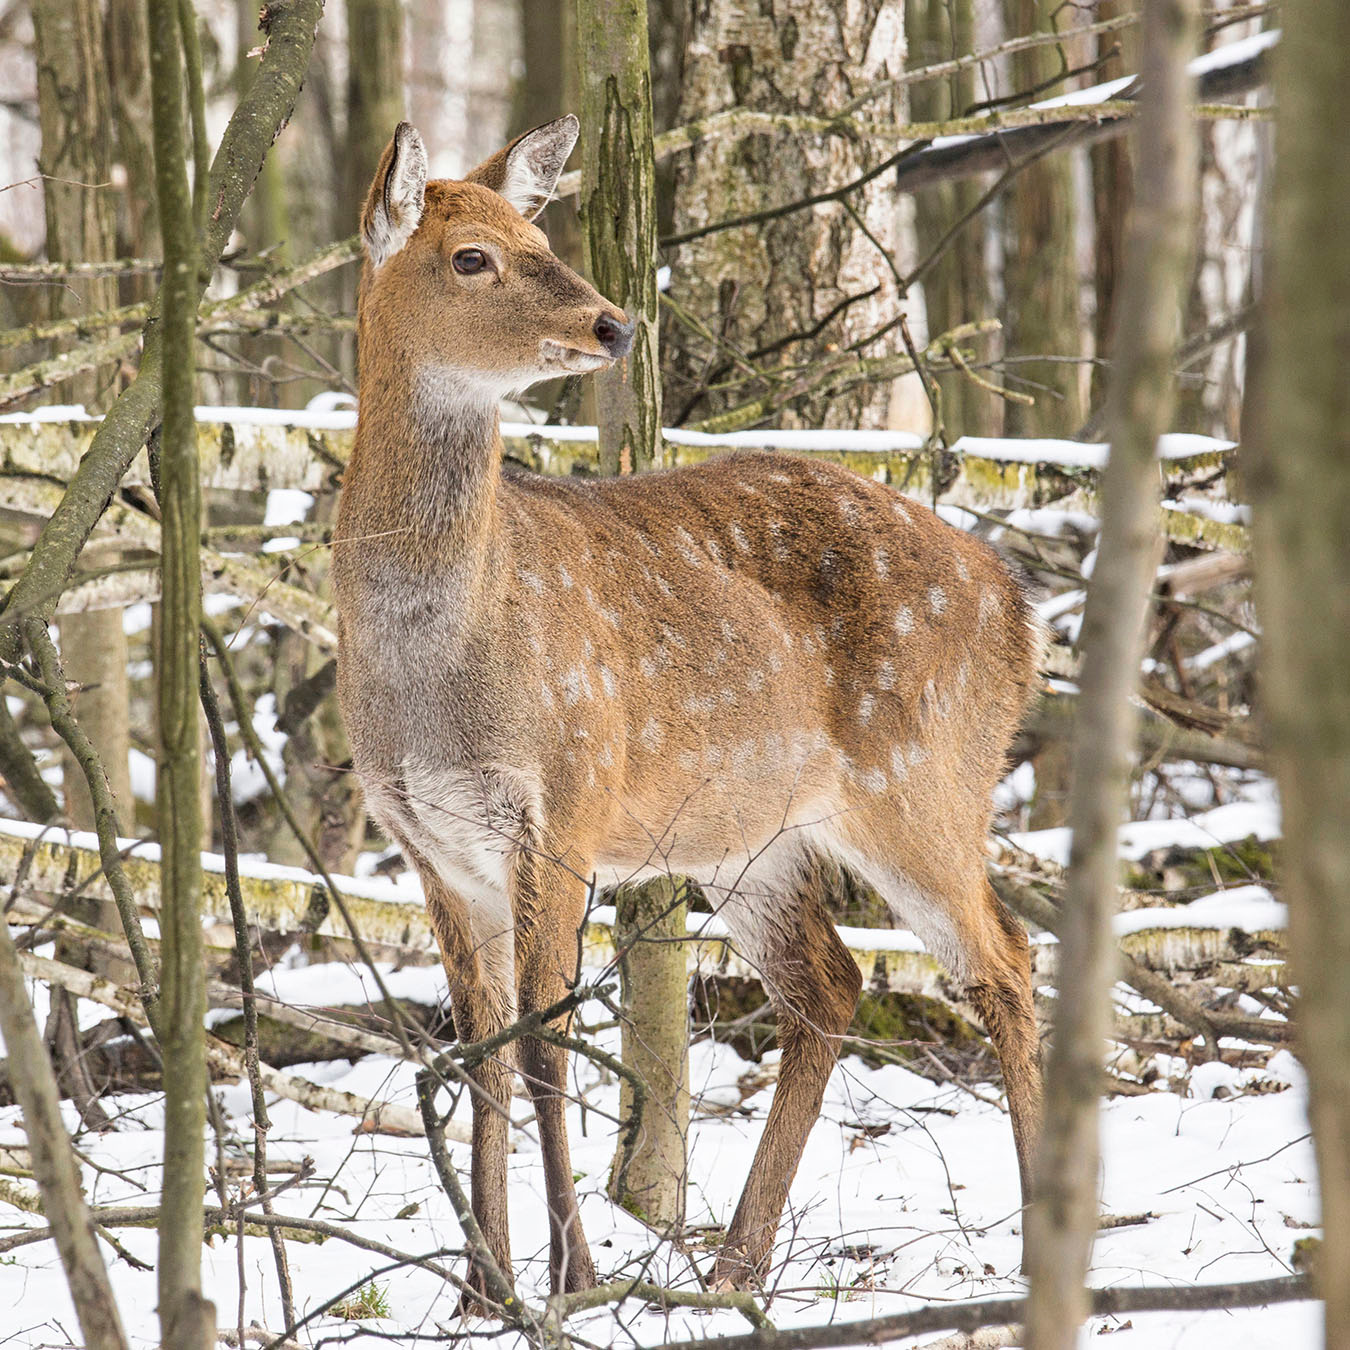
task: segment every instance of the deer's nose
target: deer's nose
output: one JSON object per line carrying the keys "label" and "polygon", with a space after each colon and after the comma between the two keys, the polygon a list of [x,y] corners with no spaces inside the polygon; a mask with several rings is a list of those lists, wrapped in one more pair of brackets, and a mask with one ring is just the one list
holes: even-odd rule
{"label": "deer's nose", "polygon": [[636,320],[625,317],[622,321],[613,315],[602,313],[595,321],[593,328],[594,334],[611,357],[618,359],[626,356],[631,349],[636,326]]}

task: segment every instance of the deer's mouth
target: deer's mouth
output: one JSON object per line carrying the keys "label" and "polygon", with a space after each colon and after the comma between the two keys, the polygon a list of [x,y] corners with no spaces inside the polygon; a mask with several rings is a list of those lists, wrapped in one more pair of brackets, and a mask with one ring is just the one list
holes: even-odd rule
{"label": "deer's mouth", "polygon": [[612,358],[608,355],[585,350],[544,338],[540,343],[540,357],[546,367],[555,368],[568,374],[582,374],[601,369],[612,364]]}

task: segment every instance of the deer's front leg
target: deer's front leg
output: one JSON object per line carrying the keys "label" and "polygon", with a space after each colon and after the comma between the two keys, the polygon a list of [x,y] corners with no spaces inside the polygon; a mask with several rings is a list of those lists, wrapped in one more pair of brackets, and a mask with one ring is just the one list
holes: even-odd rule
{"label": "deer's front leg", "polygon": [[[572,1292],[592,1288],[596,1282],[594,1266],[580,1219],[566,1127],[567,1050],[532,1036],[520,1040],[520,1066],[534,1101],[544,1166],[550,1225],[550,1274],[553,1293]],[[546,1009],[563,997],[576,974],[577,929],[584,917],[586,888],[574,875],[552,862],[533,860],[521,870],[520,885],[533,889],[529,904],[517,910],[532,915],[529,923],[518,932],[517,955],[521,1014]],[[571,1017],[552,1022],[554,1029],[567,1032]]]}
{"label": "deer's front leg", "polygon": [[[474,936],[467,904],[445,886],[432,867],[418,864],[427,906],[448,975],[456,1034],[462,1045],[477,1042],[509,1026],[516,1018],[511,932]],[[506,1051],[483,1061],[471,1070],[473,1115],[471,1173],[471,1207],[489,1251],[508,1283],[513,1283],[507,1200],[508,1115],[514,1074]],[[461,1300],[461,1312],[479,1314],[492,1309],[473,1293],[486,1297],[487,1287],[482,1270],[471,1260],[468,1278],[470,1289]]]}

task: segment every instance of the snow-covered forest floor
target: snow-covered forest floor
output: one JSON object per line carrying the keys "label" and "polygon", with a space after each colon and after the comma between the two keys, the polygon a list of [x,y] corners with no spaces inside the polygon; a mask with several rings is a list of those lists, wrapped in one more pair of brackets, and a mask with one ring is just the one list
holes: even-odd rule
{"label": "snow-covered forest floor", "polygon": [[[767,1314],[778,1327],[860,1319],[939,1302],[1019,1294],[1020,1215],[1016,1165],[1008,1119],[997,1084],[933,1081],[894,1064],[873,1068],[851,1054],[838,1065],[791,1194],[768,1286]],[[1316,1231],[1315,1179],[1302,1069],[1289,1051],[1224,1042],[1227,1062],[1154,1054],[1147,1089],[1109,1098],[1104,1113],[1103,1229],[1097,1242],[1093,1280],[1097,1285],[1205,1284],[1287,1274],[1296,1242]],[[696,1230],[725,1224],[733,1210],[771,1100],[777,1052],[751,1064],[728,1045],[702,1039],[690,1049],[695,1115],[690,1138],[687,1248],[661,1241],[604,1195],[619,1106],[617,1082],[586,1060],[575,1062],[570,1131],[585,1223],[601,1279],[640,1279],[692,1292],[711,1259]],[[284,1184],[308,1157],[313,1174],[276,1197],[277,1212],[325,1220],[358,1237],[459,1270],[460,1231],[420,1139],[354,1132],[352,1118],[272,1102],[271,1183]],[[466,1326],[455,1317],[456,1289],[438,1274],[331,1238],[287,1242],[304,1344],[358,1346],[437,1344]],[[1096,1319],[1083,1337],[1111,1334],[1122,1350],[1224,1346],[1311,1350],[1320,1343],[1316,1308],[1309,1303],[1233,1312],[1160,1313]],[[78,1133],[78,1116],[67,1103],[67,1123],[77,1134],[89,1201],[98,1206],[153,1206],[158,1197],[162,1110],[158,1095],[127,1095],[104,1101],[117,1126],[106,1134]],[[46,1241],[0,1253],[0,1346],[30,1349],[71,1345],[75,1325],[55,1248]],[[223,1328],[238,1327],[241,1278],[245,1323],[284,1326],[270,1244],[264,1236],[216,1235],[205,1255],[205,1283]],[[547,1228],[541,1163],[527,1098],[516,1098],[509,1191],[516,1272],[521,1293],[541,1300],[548,1288]],[[571,1319],[580,1344],[641,1346],[748,1330],[736,1312],[657,1311],[635,1299]],[[1122,831],[1122,853],[1275,833],[1278,815],[1267,783],[1257,777],[1225,808],[1192,818],[1143,822]],[[296,1005],[356,1004],[375,992],[354,966],[301,964],[292,952],[261,978],[260,993]],[[155,1261],[154,1228],[117,1228],[126,1255],[112,1262],[114,1282],[134,1346],[158,1344],[154,1274],[131,1263]],[[417,1108],[410,1065],[372,1055],[291,1070],[329,1087]],[[1176,922],[1255,929],[1282,926],[1280,907],[1261,887],[1245,884],[1172,909]],[[216,1088],[226,1125],[224,1161],[233,1186],[247,1174],[253,1134],[248,1086]],[[395,996],[426,1005],[444,997],[444,975],[433,964],[387,972]],[[0,1153],[24,1145],[17,1108],[0,1108]],[[1017,844],[1052,858],[1063,843],[1060,832],[1018,835]],[[6,1208],[0,1240],[41,1218]],[[619,1032],[597,1031],[596,1043],[617,1054]],[[451,1144],[455,1164],[467,1174],[468,1145]],[[1121,915],[1123,930],[1144,925],[1144,911]],[[33,987],[40,1018],[45,991]],[[469,1121],[467,1098],[455,1118]]]}
{"label": "snow-covered forest floor", "polygon": [[[1017,1173],[1011,1133],[997,1089],[936,1084],[895,1065],[872,1069],[849,1056],[834,1071],[820,1123],[813,1130],[780,1235],[771,1280],[770,1318],[780,1326],[847,1320],[920,1306],[921,1303],[1020,1292]],[[1146,1096],[1121,1096],[1108,1101],[1104,1119],[1103,1209],[1115,1224],[1097,1239],[1093,1282],[1103,1285],[1224,1282],[1286,1273],[1293,1244],[1317,1221],[1303,1073],[1289,1052],[1277,1052],[1263,1070],[1202,1066]],[[460,1243],[457,1225],[426,1155],[425,1141],[353,1133],[350,1118],[314,1113],[282,1100],[272,1106],[272,1164],[279,1180],[308,1156],[314,1160],[314,1177],[276,1199],[278,1212],[326,1218],[363,1237],[424,1257]],[[730,1217],[772,1095],[767,1070],[708,1040],[693,1046],[690,1067],[700,1104],[691,1130],[688,1185],[690,1223],[723,1224]],[[654,1237],[604,1196],[618,1087],[583,1063],[576,1070],[578,1094],[569,1119],[584,1219],[601,1278],[644,1278],[672,1287],[697,1288],[690,1261],[706,1265],[706,1252],[679,1253]],[[1122,1350],[1274,1346],[1311,1350],[1319,1342],[1314,1306],[1098,1319],[1084,1336],[1112,1333]],[[105,1103],[118,1116],[118,1129],[80,1140],[89,1199],[99,1205],[153,1205],[162,1146],[160,1098],[128,1095]],[[301,1334],[315,1345],[404,1345],[455,1328],[455,1290],[437,1275],[411,1266],[374,1275],[389,1316],[359,1323],[317,1316]],[[5,1310],[0,1346],[67,1346],[75,1326],[63,1275],[51,1243],[9,1252],[0,1267],[0,1304]],[[282,1326],[269,1242],[264,1237],[215,1237],[205,1257],[205,1284],[224,1327],[236,1323],[241,1269],[247,1320]],[[532,1129],[520,1128],[510,1163],[512,1231],[520,1290],[530,1296],[547,1293],[547,1231],[541,1165]],[[573,1319],[577,1334],[598,1346],[719,1335],[747,1329],[735,1312],[656,1312],[633,1302]],[[288,1244],[299,1312],[315,1311],[342,1294],[351,1300],[387,1260],[334,1239]],[[396,1061],[368,1058],[353,1066],[326,1064],[302,1070],[331,1086],[414,1104],[411,1068]],[[158,1344],[154,1274],[113,1263],[115,1286],[134,1345]],[[252,1140],[248,1092],[245,1085],[219,1092],[242,1165],[244,1142]],[[131,1256],[154,1262],[157,1233],[128,1227],[117,1232]],[[275,991],[313,990],[315,969],[274,974]],[[15,1107],[0,1112],[0,1148],[23,1144]],[[467,1168],[467,1145],[451,1145],[456,1165]],[[617,1052],[618,1031],[600,1033],[600,1043]]]}

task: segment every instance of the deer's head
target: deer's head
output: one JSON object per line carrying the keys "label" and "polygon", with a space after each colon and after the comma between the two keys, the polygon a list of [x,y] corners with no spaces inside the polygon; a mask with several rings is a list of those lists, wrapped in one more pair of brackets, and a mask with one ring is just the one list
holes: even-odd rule
{"label": "deer's head", "polygon": [[628,354],[635,324],[553,254],[542,231],[532,223],[548,202],[578,134],[578,119],[569,115],[525,133],[471,171],[462,181],[427,179],[427,158],[421,137],[411,124],[401,122],[381,159],[360,220],[368,260],[363,274],[360,323],[363,369],[375,354],[402,364],[415,383],[430,380],[460,400],[489,403],[544,379],[597,370]]}

